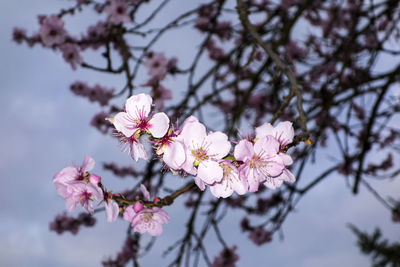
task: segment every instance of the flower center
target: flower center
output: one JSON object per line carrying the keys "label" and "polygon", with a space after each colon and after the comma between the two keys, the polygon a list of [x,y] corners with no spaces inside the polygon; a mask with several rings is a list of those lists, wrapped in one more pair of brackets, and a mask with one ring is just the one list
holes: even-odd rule
{"label": "flower center", "polygon": [[261,168],[266,166],[266,162],[258,155],[256,154],[255,153],[250,161],[250,168],[254,168],[256,169]]}
{"label": "flower center", "polygon": [[141,216],[142,221],[146,222],[147,223],[152,220],[153,216],[154,216],[153,213],[149,212],[144,212],[146,213],[142,213]]}
{"label": "flower center", "polygon": [[200,162],[208,159],[207,151],[202,148],[197,148],[199,149],[192,150],[192,154],[195,158],[195,162],[196,161]]}

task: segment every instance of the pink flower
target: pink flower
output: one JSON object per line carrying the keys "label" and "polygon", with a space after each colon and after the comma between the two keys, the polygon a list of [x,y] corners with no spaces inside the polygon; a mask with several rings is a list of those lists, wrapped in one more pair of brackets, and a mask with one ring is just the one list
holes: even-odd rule
{"label": "pink flower", "polygon": [[110,191],[104,194],[105,211],[107,220],[108,222],[112,222],[116,220],[118,216],[119,212],[119,207],[118,203],[113,200],[112,197],[112,192]]}
{"label": "pink flower", "polygon": [[94,168],[95,161],[90,156],[86,156],[83,161],[82,165],[79,169],[75,166],[70,166],[63,169],[55,174],[52,181],[56,188],[58,194],[64,198],[67,210],[70,211],[74,210],[79,203],[91,213],[93,213],[92,202],[94,200],[99,200],[103,199],[103,192],[96,184],[100,182],[100,178],[96,175],[87,173]]}
{"label": "pink flower", "polygon": [[[293,142],[294,134],[294,130],[291,122],[285,121],[286,122],[281,122],[275,127],[268,123],[266,123],[256,128],[256,138],[262,138],[266,136],[272,136],[279,142],[280,146],[278,155],[280,156],[285,166],[292,165],[293,161],[290,155],[286,154],[285,147],[289,144]],[[283,181],[294,183],[295,179],[294,175],[285,167],[280,175],[276,177],[272,180],[268,178],[265,184],[268,187],[273,189],[278,187],[282,185]]]}
{"label": "pink flower", "polygon": [[235,246],[231,248],[229,248],[227,247],[222,250],[218,256],[219,257],[215,257],[213,264],[212,263],[211,267],[235,267],[236,265],[236,261],[238,261],[239,257],[235,252],[235,251],[237,247]]}
{"label": "pink flower", "polygon": [[104,10],[109,16],[108,19],[113,24],[127,23],[131,22],[131,19],[128,12],[128,6],[125,0],[111,0],[109,6],[108,4]]}
{"label": "pink flower", "polygon": [[39,32],[42,42],[47,46],[57,45],[62,43],[65,41],[66,37],[66,32],[64,28],[64,23],[59,17],[55,16],[50,16],[52,17],[45,17],[42,21],[41,26],[39,30]]}
{"label": "pink flower", "polygon": [[162,225],[169,222],[169,217],[167,213],[163,210],[161,208],[155,207],[151,209],[142,209],[138,212],[135,212],[133,205],[129,205],[125,210],[123,216],[124,220],[130,221],[132,227],[135,232],[142,234],[146,232],[153,236],[157,236],[161,234],[163,230]]}
{"label": "pink flower", "polygon": [[237,169],[229,160],[224,160],[219,163],[223,171],[223,177],[221,181],[217,182],[210,186],[210,190],[212,194],[216,197],[220,197],[225,198],[231,196],[234,191],[241,196],[247,192],[247,185],[245,181],[244,182],[240,176],[239,178],[239,173]]}
{"label": "pink flower", "polygon": [[158,80],[162,79],[167,72],[168,70],[168,65],[169,61],[168,60],[164,55],[163,53],[158,53],[152,52],[150,53],[149,53],[147,58],[145,62],[144,61],[144,65],[148,70],[148,74],[153,78]]}
{"label": "pink flower", "polygon": [[142,144],[139,143],[139,138],[142,132],[149,132],[154,138],[161,138],[167,133],[169,126],[169,119],[167,115],[162,112],[154,114],[151,119],[147,119],[151,108],[152,100],[151,96],[146,94],[133,95],[126,101],[125,108],[126,112],[121,112],[116,115],[112,121],[116,129],[123,134],[122,141],[129,144],[131,149],[131,154],[136,161],[140,158],[147,159],[147,155]]}
{"label": "pink flower", "polygon": [[64,198],[71,194],[71,190],[68,189],[70,182],[77,181],[83,181],[85,178],[85,174],[90,171],[94,168],[95,162],[91,156],[85,156],[84,160],[81,167],[79,169],[75,166],[69,166],[56,173],[53,178],[52,181],[56,188],[58,194]]}
{"label": "pink flower", "polygon": [[240,176],[247,181],[249,192],[256,192],[260,183],[265,181],[269,184],[274,182],[274,177],[281,175],[284,168],[283,160],[278,156],[279,148],[279,143],[273,136],[267,136],[257,140],[254,145],[249,140],[241,140],[235,148],[234,153],[235,159],[244,162],[239,168]]}
{"label": "pink flower", "polygon": [[101,189],[97,186],[91,183],[87,183],[83,181],[74,181],[69,184],[69,189],[71,194],[66,197],[65,200],[66,207],[68,211],[73,211],[76,207],[79,202],[86,210],[88,210],[92,215],[94,211],[92,205],[93,200],[103,200],[103,193]]}
{"label": "pink flower", "polygon": [[185,163],[182,167],[185,171],[194,175],[196,174],[196,170],[193,170],[194,166],[198,166],[197,173],[197,179],[201,179],[205,184],[212,184],[215,182],[220,182],[223,177],[223,170],[217,161],[228,155],[231,145],[226,135],[221,132],[213,132],[207,135],[205,125],[195,121],[184,126],[180,135],[184,142],[186,149],[186,159]]}
{"label": "pink flower", "polygon": [[66,62],[70,64],[73,70],[76,70],[77,66],[78,65],[82,64],[83,60],[79,52],[79,46],[75,44],[71,44],[69,43],[61,46],[60,49],[62,51],[63,57]]}

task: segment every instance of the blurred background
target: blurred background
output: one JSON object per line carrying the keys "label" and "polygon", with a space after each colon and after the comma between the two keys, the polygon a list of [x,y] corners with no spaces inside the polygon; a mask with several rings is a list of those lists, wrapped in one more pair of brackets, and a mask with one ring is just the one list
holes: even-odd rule
{"label": "blurred background", "polygon": [[[104,212],[96,214],[97,222],[95,227],[82,229],[76,236],[69,233],[59,235],[49,231],[49,223],[55,216],[65,210],[64,201],[57,194],[51,180],[56,172],[73,163],[80,164],[85,155],[91,155],[98,163],[94,171],[100,175],[109,189],[122,189],[130,185],[129,179],[116,179],[102,170],[101,163],[107,161],[119,162],[125,165],[136,164],[127,154],[121,151],[115,139],[101,134],[89,125],[93,115],[99,111],[99,106],[73,95],[68,88],[74,80],[86,80],[92,85],[98,82],[105,86],[118,88],[122,83],[119,77],[109,76],[105,78],[97,73],[83,69],[72,71],[70,66],[65,63],[60,53],[53,53],[38,46],[32,48],[12,42],[12,31],[14,26],[26,28],[30,34],[38,30],[37,14],[54,14],[61,8],[70,6],[73,1],[53,0],[1,0],[0,7],[2,20],[1,27],[0,53],[1,57],[0,72],[1,87],[0,94],[0,152],[0,266],[99,266],[102,260],[115,255],[122,245],[128,224],[122,220],[112,223],[106,223]],[[353,196],[343,177],[333,175],[309,193],[299,204],[283,225],[280,237],[276,235],[273,242],[257,248],[239,229],[240,214],[229,214],[222,226],[222,231],[229,234],[227,240],[230,246],[237,244],[240,257],[238,266],[370,266],[369,258],[359,253],[355,236],[346,225],[351,222],[361,229],[372,232],[377,226],[381,228],[383,235],[391,240],[399,240],[399,225],[393,224],[390,213],[363,187],[358,195]],[[177,240],[185,222],[184,213],[178,200],[177,205],[166,208],[172,220],[164,228],[164,233],[158,239],[153,251],[141,260],[142,266],[163,266],[168,261],[161,256],[167,247]],[[371,183],[384,196],[399,197],[400,179]],[[81,16],[79,19],[68,21],[65,28],[74,33],[84,32],[88,17]],[[216,246],[212,259],[219,254],[220,248]],[[166,49],[170,46],[180,49],[164,40]],[[122,107],[124,101],[120,99],[114,103]],[[171,8],[176,8],[180,3],[174,3]]]}

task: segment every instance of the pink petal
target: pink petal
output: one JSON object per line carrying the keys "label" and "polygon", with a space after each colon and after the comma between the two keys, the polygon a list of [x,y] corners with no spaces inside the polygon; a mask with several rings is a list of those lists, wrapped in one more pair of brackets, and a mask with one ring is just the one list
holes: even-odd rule
{"label": "pink petal", "polygon": [[197,174],[197,170],[194,166],[194,160],[195,160],[191,152],[190,151],[186,151],[186,159],[184,163],[183,163],[181,167],[184,171],[188,173],[188,174],[195,175]]}
{"label": "pink petal", "polygon": [[151,96],[147,94],[142,93],[140,94],[131,96],[131,97],[127,99],[125,106],[126,111],[131,117],[135,119],[146,118],[151,110],[152,98]]}
{"label": "pink petal", "polygon": [[211,133],[205,138],[205,142],[208,146],[207,150],[207,154],[211,156],[213,158],[220,159],[226,156],[229,152],[231,147],[231,143],[228,140],[228,139],[227,135],[223,133],[218,131],[218,132]]}
{"label": "pink petal", "polygon": [[72,166],[67,166],[69,167],[64,168],[60,171],[56,173],[52,179],[53,184],[54,183],[58,182],[59,183],[66,183],[72,181],[77,177],[79,173],[76,167]]}
{"label": "pink petal", "polygon": [[197,118],[193,116],[189,116],[189,117],[185,119],[181,128],[181,132],[180,130],[179,135],[182,131],[184,129],[190,124],[196,122],[198,123],[199,122]]}
{"label": "pink petal", "polygon": [[198,168],[198,171],[197,176],[201,179],[207,184],[212,184],[215,182],[220,182],[223,177],[223,170],[217,162],[211,160],[208,160],[201,162]]}
{"label": "pink petal", "polygon": [[284,153],[280,153],[277,155],[279,155],[283,162],[285,166],[288,166],[292,164],[293,162],[293,161],[290,155]]}
{"label": "pink petal", "polygon": [[249,187],[248,189],[250,192],[254,192],[258,191],[259,185],[261,180],[266,178],[262,178],[260,179],[259,175],[256,173],[254,169],[250,168],[249,169],[247,173],[245,178]]}
{"label": "pink petal", "polygon": [[175,140],[165,148],[163,156],[163,161],[171,168],[175,170],[176,170],[180,169],[183,163],[185,162],[186,158],[186,153],[184,147],[184,145],[179,141]]}
{"label": "pink petal", "polygon": [[296,181],[295,177],[289,170],[285,168],[282,173],[282,174],[276,177],[277,178],[283,181],[289,182],[292,183]]}
{"label": "pink petal", "polygon": [[256,138],[258,138],[259,139],[269,135],[273,135],[273,133],[274,127],[269,123],[264,123],[264,124],[260,126],[255,129],[256,134]]}
{"label": "pink petal", "polygon": [[87,191],[91,193],[92,194],[92,198],[96,200],[102,200],[103,198],[103,192],[100,187],[91,183],[86,183]]}
{"label": "pink petal", "polygon": [[275,178],[267,177],[266,182],[265,181],[264,185],[271,189],[275,189],[279,187],[283,184],[283,181],[280,179]]}
{"label": "pink petal", "polygon": [[148,160],[147,153],[144,148],[144,146],[140,143],[132,143],[131,148],[131,154],[136,162],[138,159],[143,158],[144,160]]}
{"label": "pink petal", "polygon": [[149,122],[150,126],[149,127],[149,131],[152,135],[152,136],[156,138],[160,138],[164,136],[167,132],[169,127],[169,123],[170,121],[168,117],[165,113],[161,112],[153,115],[152,119]]}
{"label": "pink petal", "polygon": [[116,220],[118,216],[119,212],[119,207],[117,203],[116,202],[111,200],[109,203],[105,203],[105,207],[106,217],[108,222],[112,222]]}
{"label": "pink petal", "polygon": [[85,156],[85,157],[82,164],[81,169],[83,173],[91,171],[94,167],[95,166],[95,162],[93,158],[90,156]]}
{"label": "pink petal", "polygon": [[162,209],[157,207],[153,207],[154,215],[153,219],[157,222],[160,223],[164,224],[168,223],[170,219],[168,213],[166,212]]}
{"label": "pink petal", "polygon": [[135,212],[136,213],[140,212],[143,208],[143,204],[141,202],[137,201],[133,206],[133,208]]}
{"label": "pink petal", "polygon": [[89,179],[89,180],[92,184],[97,185],[100,181],[101,183],[101,178],[98,176],[94,174],[90,174]]}
{"label": "pink petal", "polygon": [[77,199],[73,196],[69,196],[71,197],[67,197],[65,200],[66,209],[70,212],[71,212],[76,209],[77,205],[79,201],[79,199]]}
{"label": "pink petal", "polygon": [[247,159],[252,157],[254,153],[253,144],[247,140],[243,139],[235,146],[234,151],[234,156],[236,159],[237,160],[242,161],[246,161]]}
{"label": "pink petal", "polygon": [[281,145],[285,145],[289,144],[293,142],[294,134],[294,130],[291,122],[287,121],[283,122],[281,122],[274,128],[273,132],[273,136],[278,140]]}
{"label": "pink petal", "polygon": [[150,228],[148,229],[148,233],[153,236],[158,236],[162,234],[163,230],[162,225],[158,223],[152,223]]}
{"label": "pink petal", "polygon": [[270,136],[263,137],[256,141],[254,145],[254,151],[256,154],[261,156],[265,158],[266,157],[272,157],[276,155],[279,151],[280,145],[278,141],[273,137],[269,135]]}
{"label": "pink petal", "polygon": [[134,211],[133,206],[134,205],[129,205],[125,210],[123,214],[123,219],[127,221],[132,222],[133,218],[135,217],[137,213]]}
{"label": "pink petal", "polygon": [[202,145],[206,136],[206,129],[204,125],[200,123],[196,122],[192,122],[194,123],[186,124],[182,131],[180,135],[181,136],[183,137],[184,143],[189,149],[196,148],[200,148]]}
{"label": "pink petal", "polygon": [[232,195],[233,191],[233,188],[227,184],[227,182],[224,178],[220,183],[216,183],[211,186],[210,187],[210,191],[215,197],[220,198],[218,197],[226,198]]}
{"label": "pink petal", "polygon": [[194,179],[195,183],[199,188],[200,190],[204,191],[205,189],[205,185],[204,181],[197,176],[195,176]]}
{"label": "pink petal", "polygon": [[132,117],[127,113],[123,112],[119,112],[114,118],[113,124],[116,129],[121,132],[127,137],[129,137],[133,135],[138,129],[137,130],[136,125],[133,121]]}
{"label": "pink petal", "polygon": [[150,194],[146,187],[144,186],[146,185],[141,184],[140,187],[140,189],[143,195],[144,199],[144,200],[149,201],[150,201]]}

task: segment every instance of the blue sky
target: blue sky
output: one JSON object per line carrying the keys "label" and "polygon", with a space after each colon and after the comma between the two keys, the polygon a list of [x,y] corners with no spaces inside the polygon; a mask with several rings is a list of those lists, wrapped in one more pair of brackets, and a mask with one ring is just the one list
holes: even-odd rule
{"label": "blue sky", "polygon": [[[68,1],[38,0],[2,0],[0,4],[3,22],[0,26],[2,35],[0,42],[0,79],[2,83],[0,93],[1,124],[0,139],[0,202],[0,266],[98,266],[101,260],[116,253],[121,246],[127,226],[122,220],[111,224],[106,222],[104,214],[96,215],[98,222],[95,228],[84,229],[76,236],[67,233],[60,236],[48,230],[48,224],[54,216],[64,210],[64,202],[57,194],[51,182],[54,173],[73,162],[80,163],[86,153],[92,155],[98,163],[111,160],[125,164],[134,164],[127,154],[121,152],[113,139],[100,134],[89,125],[92,116],[99,111],[99,107],[72,95],[69,90],[69,84],[78,79],[85,79],[93,84],[101,78],[101,84],[111,87],[118,87],[123,80],[117,77],[103,77],[95,73],[80,69],[75,73],[63,60],[61,55],[36,47],[32,49],[24,45],[20,46],[10,41],[13,26],[26,27],[30,33],[37,29],[36,14],[50,14],[69,5]],[[384,236],[399,240],[399,225],[391,224],[390,215],[364,188],[357,196],[352,195],[342,176],[331,176],[303,199],[283,226],[284,239],[280,242],[277,235],[273,243],[257,248],[239,231],[237,218],[241,218],[241,214],[231,213],[223,224],[222,231],[230,234],[227,239],[230,245],[239,245],[240,259],[238,266],[367,266],[370,259],[360,254],[355,244],[357,239],[345,225],[350,222],[365,230],[371,231],[377,226],[381,226]],[[184,226],[185,212],[178,208],[167,208],[172,222],[164,227],[164,233],[159,239],[150,257],[143,258],[144,267],[163,263],[162,251],[179,237]],[[384,195],[398,197],[400,182],[396,180],[376,183],[376,189]],[[121,189],[129,180],[119,181],[108,176],[99,165],[94,170],[102,176],[104,183]],[[308,169],[303,180],[304,184],[311,180],[319,170]],[[211,258],[220,253],[210,237]],[[74,21],[68,26],[79,32],[80,21]],[[329,164],[329,158],[325,156],[324,163]],[[191,49],[184,49],[185,53],[190,53]]]}

